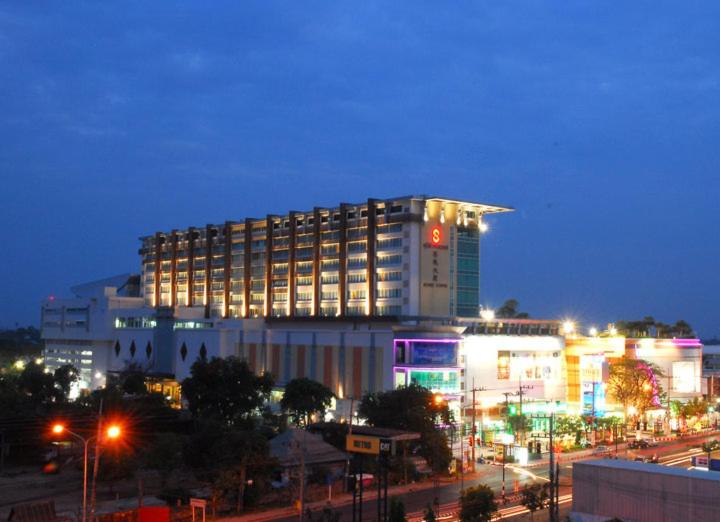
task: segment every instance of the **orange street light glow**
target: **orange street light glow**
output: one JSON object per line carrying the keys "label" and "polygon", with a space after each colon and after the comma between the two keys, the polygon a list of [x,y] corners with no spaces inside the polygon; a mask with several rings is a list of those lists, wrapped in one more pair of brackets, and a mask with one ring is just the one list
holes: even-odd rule
{"label": "orange street light glow", "polygon": [[439,405],[440,404],[442,404],[443,400],[444,400],[442,395],[437,394],[434,398],[435,403]]}
{"label": "orange street light glow", "polygon": [[64,427],[62,424],[55,424],[52,428],[52,432],[56,434],[59,434],[63,432],[65,428]]}
{"label": "orange street light glow", "polygon": [[111,439],[115,439],[119,437],[121,433],[120,427],[116,425],[115,425],[108,427],[107,433],[107,437]]}

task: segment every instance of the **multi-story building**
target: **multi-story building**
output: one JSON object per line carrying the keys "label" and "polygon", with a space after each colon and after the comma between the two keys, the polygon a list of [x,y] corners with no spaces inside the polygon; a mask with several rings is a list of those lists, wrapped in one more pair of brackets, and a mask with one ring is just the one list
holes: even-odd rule
{"label": "multi-story building", "polygon": [[113,311],[142,305],[139,288],[139,276],[126,274],[71,287],[74,297],[68,298],[48,297],[41,305],[41,335],[44,345],[43,352],[45,367],[51,372],[64,365],[73,365],[79,372],[79,388],[72,391],[76,394],[82,389],[93,389],[104,386],[106,379],[106,373],[111,362],[111,351],[115,336],[113,318]]}
{"label": "multi-story building", "polygon": [[720,343],[711,341],[704,343],[702,357],[702,376],[705,381],[705,393],[708,399],[717,403],[717,399],[720,398]]}
{"label": "multi-story building", "polygon": [[606,385],[610,372],[610,366],[622,357],[646,361],[657,367],[663,374],[651,377],[657,381],[656,391],[663,391],[664,398],[657,396],[657,410],[647,412],[647,417],[660,424],[665,423],[665,429],[675,429],[676,423],[669,416],[669,401],[685,401],[702,396],[701,370],[702,344],[698,339],[684,339],[628,338],[618,335],[586,337],[572,335],[567,337],[565,354],[567,369],[568,405],[572,412],[602,416],[607,413],[622,414],[622,406],[612,402],[611,397],[606,397]]}
{"label": "multi-story building", "polygon": [[371,199],[359,204],[343,203],[333,208],[316,207],[311,211],[272,215],[263,218],[156,233],[142,238],[142,288],[147,306],[195,310],[204,318],[241,318],[270,317],[287,318],[318,317],[477,316],[479,299],[479,236],[485,226],[483,215],[511,211],[511,208],[425,196],[409,196],[384,200]]}

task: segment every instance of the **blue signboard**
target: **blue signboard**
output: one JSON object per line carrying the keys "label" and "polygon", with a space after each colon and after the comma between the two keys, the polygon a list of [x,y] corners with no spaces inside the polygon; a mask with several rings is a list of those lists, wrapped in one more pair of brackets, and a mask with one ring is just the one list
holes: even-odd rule
{"label": "blue signboard", "polygon": [[412,365],[442,366],[452,366],[457,365],[457,360],[458,344],[446,342],[422,342],[412,342]]}

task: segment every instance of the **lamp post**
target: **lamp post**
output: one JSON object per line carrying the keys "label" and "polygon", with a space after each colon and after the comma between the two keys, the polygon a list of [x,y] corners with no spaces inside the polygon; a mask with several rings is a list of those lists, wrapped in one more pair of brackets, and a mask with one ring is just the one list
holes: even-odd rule
{"label": "lamp post", "polygon": [[[82,513],[82,522],[87,522],[87,492],[88,470],[88,450],[90,442],[99,439],[97,435],[88,437],[84,437],[68,429],[62,424],[57,423],[52,428],[52,433],[56,435],[66,433],[74,437],[82,443],[84,448],[83,455],[83,490]],[[116,425],[111,425],[107,430],[105,434],[107,439],[117,439],[121,433],[120,427]]]}

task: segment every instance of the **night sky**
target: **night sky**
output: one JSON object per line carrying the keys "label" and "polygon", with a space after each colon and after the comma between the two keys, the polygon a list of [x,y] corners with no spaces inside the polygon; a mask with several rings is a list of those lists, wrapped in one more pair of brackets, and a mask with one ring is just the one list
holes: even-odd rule
{"label": "night sky", "polygon": [[21,0],[0,3],[0,215],[3,231],[0,283],[0,326],[38,324],[40,302],[46,295],[67,295],[72,284],[139,269],[138,237],[163,230],[330,205],[410,194],[431,194],[516,207],[517,212],[488,218],[491,229],[483,242],[481,303],[495,307],[512,296],[535,318],[573,318],[588,326],[651,315],[666,323],[685,318],[703,338],[720,335],[720,30],[720,2],[703,2],[510,2],[160,2],[40,2]]}

